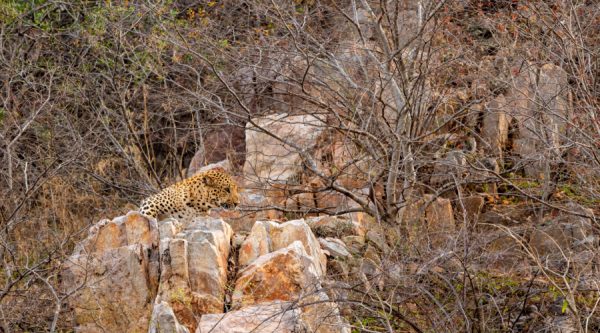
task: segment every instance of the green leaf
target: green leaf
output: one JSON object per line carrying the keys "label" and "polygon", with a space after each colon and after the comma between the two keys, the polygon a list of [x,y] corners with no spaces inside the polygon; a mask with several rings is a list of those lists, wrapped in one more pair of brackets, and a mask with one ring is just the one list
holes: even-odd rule
{"label": "green leaf", "polygon": [[565,299],[563,299],[563,305],[562,303],[561,313],[565,313],[568,307],[568,301]]}
{"label": "green leaf", "polygon": [[222,39],[220,40],[219,41],[219,45],[223,48],[225,48],[229,46],[230,45],[228,40],[226,39]]}

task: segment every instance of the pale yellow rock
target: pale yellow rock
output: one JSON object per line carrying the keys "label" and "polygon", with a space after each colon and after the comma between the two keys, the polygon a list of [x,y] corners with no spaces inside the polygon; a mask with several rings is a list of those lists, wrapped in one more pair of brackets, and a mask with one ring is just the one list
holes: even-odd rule
{"label": "pale yellow rock", "polygon": [[233,233],[231,227],[221,219],[204,216],[195,218],[183,228],[178,230],[174,226],[164,227],[165,234],[161,236],[161,274],[159,292],[155,304],[164,304],[172,310],[178,323],[184,326],[191,332],[195,331],[197,324],[197,318],[206,313],[221,313],[224,309],[224,298],[227,279],[227,262],[230,250],[230,241]]}
{"label": "pale yellow rock", "polygon": [[241,266],[246,266],[254,260],[262,255],[269,253],[272,250],[269,246],[269,233],[266,228],[266,223],[261,221],[257,221],[252,228],[251,232],[242,243],[239,251],[238,262]]}
{"label": "pale yellow rock", "polygon": [[[294,145],[300,149],[310,149],[314,147],[324,127],[324,121],[312,115],[303,115],[293,116],[286,114],[275,114],[260,118],[251,119],[256,126],[249,122],[246,128],[246,161],[244,167],[244,175],[253,183],[261,183],[270,182],[287,183],[300,172],[302,163],[300,155]],[[289,145],[271,136],[276,136],[286,141]],[[271,135],[265,134],[261,129],[268,131]]]}
{"label": "pale yellow rock", "polygon": [[301,320],[299,309],[291,308],[290,304],[286,302],[274,302],[254,306],[250,306],[243,309],[222,314],[210,314],[202,316],[198,327],[195,333],[245,333],[249,332],[258,333],[290,333],[303,332],[304,325]]}
{"label": "pale yellow rock", "polygon": [[295,220],[283,223],[279,223],[272,221],[260,221],[256,223],[247,239],[243,242],[240,250],[239,263],[242,267],[250,264],[260,256],[286,247],[296,241],[300,241],[306,252],[313,260],[319,276],[324,276],[326,271],[326,257],[321,248],[318,240],[304,220]]}
{"label": "pale yellow rock", "polygon": [[68,298],[69,304],[75,311],[75,331],[80,332],[99,332],[103,331],[116,332],[146,332],[152,310],[152,301],[157,292],[158,276],[158,229],[156,220],[144,217],[135,212],[131,212],[125,216],[118,217],[111,221],[102,221],[92,228],[88,237],[77,245],[73,255],[67,259],[61,286],[64,292],[73,294]]}
{"label": "pale yellow rock", "polygon": [[319,274],[312,260],[307,254],[301,242],[296,240],[289,246],[259,257],[239,272],[232,298],[232,307],[238,308],[259,303],[281,300],[285,301],[296,299],[303,293],[307,293],[319,289]]}
{"label": "pale yellow rock", "polygon": [[337,304],[329,301],[329,298],[325,292],[318,292],[303,297],[300,301],[298,306],[302,312],[300,317],[305,324],[309,332],[322,333],[350,333],[349,325],[342,318]]}

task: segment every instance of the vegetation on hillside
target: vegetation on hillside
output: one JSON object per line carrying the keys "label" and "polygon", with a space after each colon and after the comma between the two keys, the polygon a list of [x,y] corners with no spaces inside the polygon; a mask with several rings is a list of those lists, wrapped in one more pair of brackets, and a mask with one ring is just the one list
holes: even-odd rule
{"label": "vegetation on hillside", "polygon": [[[63,1],[56,0],[0,1],[0,272],[0,331],[8,332],[72,329],[72,315],[59,288],[62,265],[89,227],[100,219],[125,213],[146,196],[186,176],[186,169],[195,154],[202,165],[229,158],[241,175],[245,156],[244,130],[248,124],[269,132],[252,119],[275,113],[319,116],[326,135],[315,151],[306,151],[281,137],[277,139],[299,150],[303,172],[284,195],[336,193],[354,202],[352,210],[341,212],[332,207],[276,207],[294,217],[362,211],[371,223],[384,229],[390,248],[376,252],[390,270],[377,271],[387,284],[365,289],[359,277],[348,283],[346,292],[354,296],[348,318],[357,332],[494,332],[543,330],[552,314],[570,316],[582,332],[600,331],[598,264],[598,244],[582,242],[584,258],[565,255],[555,264],[543,261],[528,245],[535,234],[526,229],[549,225],[556,219],[592,221],[586,235],[597,241],[600,182],[600,10],[594,0],[529,1],[485,1],[255,0]],[[451,199],[459,232],[441,246],[415,242],[404,214],[422,198]],[[507,238],[517,246],[531,268],[526,273],[501,275],[481,269]],[[485,197],[485,205],[477,225],[469,218],[466,197]],[[488,121],[487,115],[501,112],[507,117]],[[502,128],[506,122],[506,141],[494,133]],[[520,229],[505,222],[518,220]]]}

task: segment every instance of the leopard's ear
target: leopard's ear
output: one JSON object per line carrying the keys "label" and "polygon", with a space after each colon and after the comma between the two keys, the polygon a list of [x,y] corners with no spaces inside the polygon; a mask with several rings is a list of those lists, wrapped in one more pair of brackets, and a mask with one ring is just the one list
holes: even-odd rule
{"label": "leopard's ear", "polygon": [[216,186],[217,182],[216,181],[211,174],[207,174],[203,176],[202,181],[206,186],[212,187]]}

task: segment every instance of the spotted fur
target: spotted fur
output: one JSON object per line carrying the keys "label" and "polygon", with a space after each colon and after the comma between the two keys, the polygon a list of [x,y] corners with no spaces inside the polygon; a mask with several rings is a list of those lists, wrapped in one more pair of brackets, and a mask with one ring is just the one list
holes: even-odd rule
{"label": "spotted fur", "polygon": [[143,200],[140,207],[140,213],[156,218],[173,217],[180,219],[189,218],[216,207],[231,208],[236,207],[240,202],[237,184],[233,180],[230,176],[221,169],[214,169],[199,174],[179,182],[164,189],[157,194]]}

